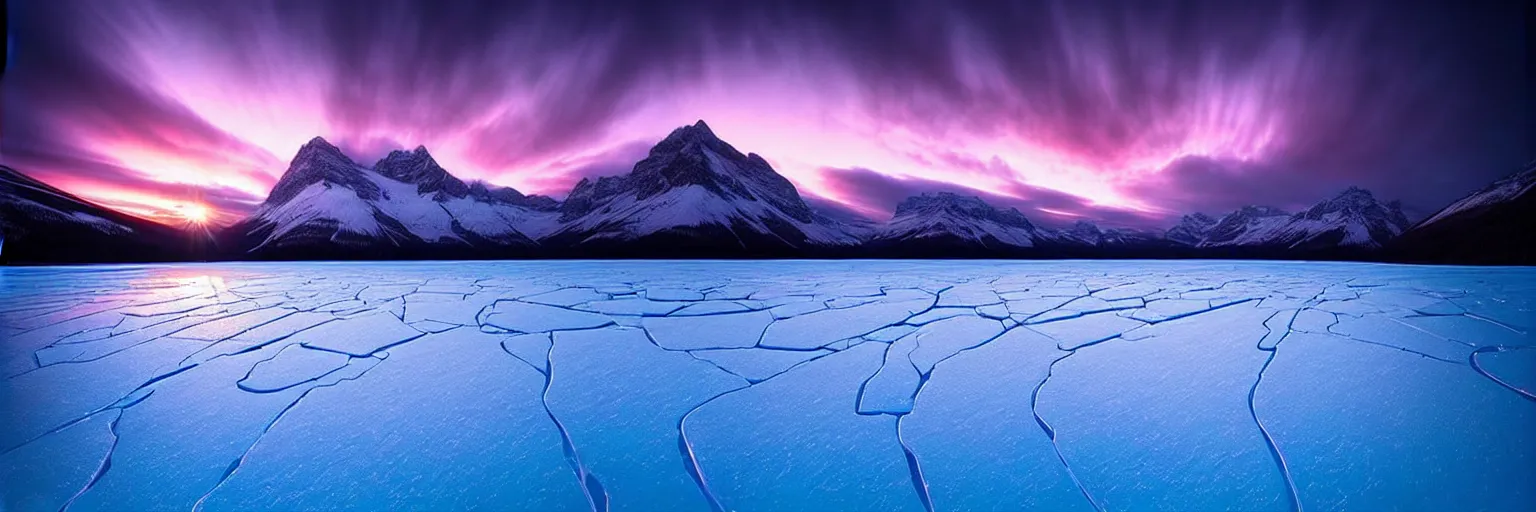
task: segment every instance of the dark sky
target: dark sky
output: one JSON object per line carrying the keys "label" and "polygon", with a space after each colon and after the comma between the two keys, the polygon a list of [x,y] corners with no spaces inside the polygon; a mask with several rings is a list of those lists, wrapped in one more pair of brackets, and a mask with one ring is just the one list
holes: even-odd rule
{"label": "dark sky", "polygon": [[0,87],[0,160],[72,192],[141,215],[170,220],[195,203],[209,205],[225,223],[254,209],[304,140],[324,135],[366,165],[392,148],[425,146],[456,175],[561,197],[580,176],[623,173],[671,128],[703,119],[740,150],[760,154],[801,188],[879,218],[905,195],[934,189],[976,193],[1049,224],[1085,218],[1109,225],[1164,226],[1191,210],[1219,213],[1250,203],[1297,209],[1357,184],[1424,214],[1536,158],[1530,135],[1529,16],[1521,2],[1000,1],[527,2],[411,1],[141,1],[11,0],[14,62]]}

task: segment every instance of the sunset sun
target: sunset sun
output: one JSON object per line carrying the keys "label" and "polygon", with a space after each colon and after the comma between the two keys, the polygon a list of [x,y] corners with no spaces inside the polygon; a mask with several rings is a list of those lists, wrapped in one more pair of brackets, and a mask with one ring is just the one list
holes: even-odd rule
{"label": "sunset sun", "polygon": [[178,207],[178,214],[187,222],[193,224],[200,225],[208,223],[211,212],[206,206],[198,204],[189,204]]}

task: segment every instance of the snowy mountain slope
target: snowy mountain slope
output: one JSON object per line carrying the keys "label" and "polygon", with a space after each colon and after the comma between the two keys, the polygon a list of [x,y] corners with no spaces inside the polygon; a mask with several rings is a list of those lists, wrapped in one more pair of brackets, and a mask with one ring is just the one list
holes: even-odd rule
{"label": "snowy mountain slope", "polygon": [[876,228],[870,243],[912,245],[928,243],[939,245],[955,245],[983,249],[1031,248],[1045,238],[1045,234],[1015,208],[1004,210],[991,206],[976,196],[963,196],[947,192],[939,192],[910,197],[898,204],[891,220]]}
{"label": "snowy mountain slope", "polygon": [[229,229],[243,238],[247,252],[324,247],[387,251],[391,249],[427,246],[458,246],[479,249],[536,245],[532,237],[550,232],[557,214],[538,200],[509,189],[493,189],[478,182],[471,187],[442,169],[424,149],[391,152],[371,169],[359,165],[322,138],[316,137],[301,148],[267,200],[253,215]]}
{"label": "snowy mountain slope", "polygon": [[814,213],[789,181],[778,174],[757,154],[743,154],[717,137],[702,120],[695,124],[676,129],[653,148],[627,175],[580,181],[560,207],[560,228],[543,239],[547,243],[570,247],[597,244],[610,246],[637,242],[654,237],[687,239],[707,245],[789,249],[824,246],[849,246],[859,241],[837,222]]}
{"label": "snowy mountain slope", "polygon": [[1456,201],[1419,223],[1414,228],[1426,227],[1461,216],[1467,216],[1508,203],[1530,193],[1536,186],[1536,162],[1531,162],[1526,169],[1500,179],[1486,187]]}
{"label": "snowy mountain slope", "polygon": [[0,261],[46,262],[129,261],[164,259],[179,259],[189,252],[191,236],[173,228],[120,213],[94,204],[27,176],[9,167],[0,166]]}
{"label": "snowy mountain slope", "polygon": [[1536,265],[1536,213],[1536,162],[1530,162],[1525,168],[1455,202],[1411,228],[1387,247],[1390,257],[1407,261],[1459,263]]}

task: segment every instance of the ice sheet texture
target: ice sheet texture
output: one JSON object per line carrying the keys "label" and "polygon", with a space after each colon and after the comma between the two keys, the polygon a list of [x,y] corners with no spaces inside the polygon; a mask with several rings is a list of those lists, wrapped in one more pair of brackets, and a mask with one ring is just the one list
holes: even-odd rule
{"label": "ice sheet texture", "polygon": [[1536,269],[1288,262],[650,261],[638,262],[267,263],[0,268],[0,511],[382,509],[609,510],[1529,510],[1536,497]]}

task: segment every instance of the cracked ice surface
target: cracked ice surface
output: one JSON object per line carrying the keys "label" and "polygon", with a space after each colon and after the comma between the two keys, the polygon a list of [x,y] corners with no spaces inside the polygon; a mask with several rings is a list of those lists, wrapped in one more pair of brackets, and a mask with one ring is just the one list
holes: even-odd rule
{"label": "cracked ice surface", "polygon": [[0,510],[503,509],[538,510],[976,510],[1313,509],[1528,510],[1536,491],[1536,269],[1248,262],[769,262],[498,262],[307,264],[302,263],[0,268]]}

